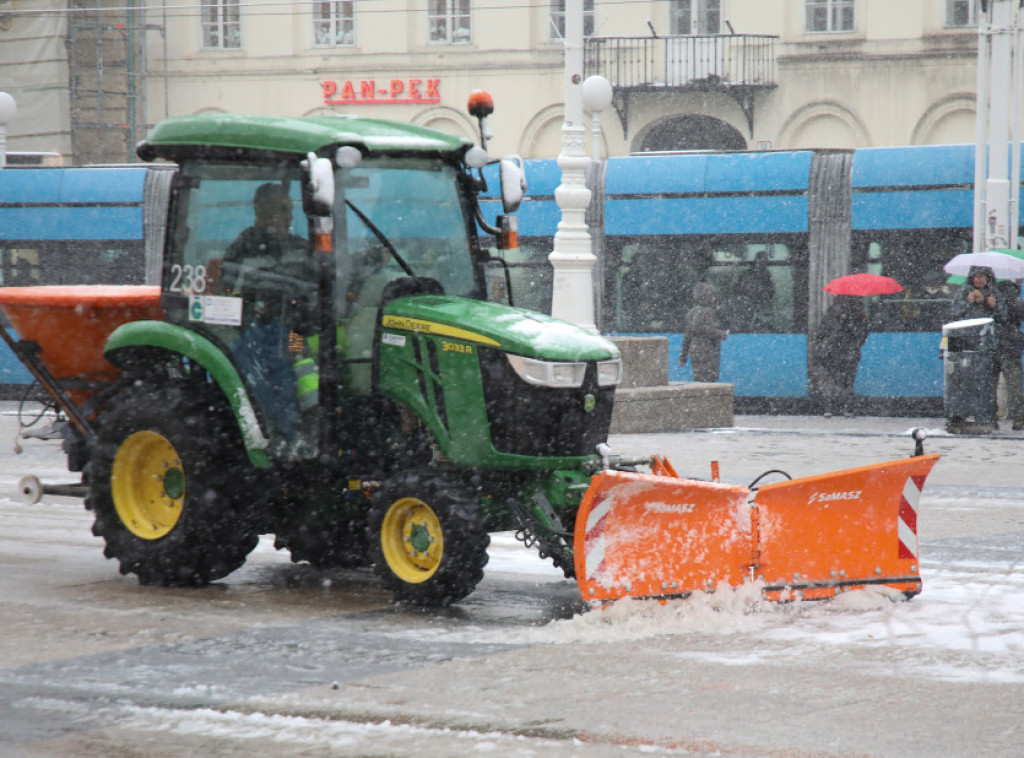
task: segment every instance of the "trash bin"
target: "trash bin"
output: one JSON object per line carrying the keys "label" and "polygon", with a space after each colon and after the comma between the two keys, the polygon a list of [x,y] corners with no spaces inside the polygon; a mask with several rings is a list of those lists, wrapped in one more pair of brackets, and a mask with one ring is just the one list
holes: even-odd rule
{"label": "trash bin", "polygon": [[944,404],[947,430],[954,432],[992,431],[996,423],[997,341],[993,318],[975,318],[943,324]]}

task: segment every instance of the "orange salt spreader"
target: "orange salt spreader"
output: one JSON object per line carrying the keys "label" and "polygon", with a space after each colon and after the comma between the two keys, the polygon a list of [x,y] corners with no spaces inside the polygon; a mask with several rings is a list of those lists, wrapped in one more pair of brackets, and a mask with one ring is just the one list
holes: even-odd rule
{"label": "orange salt spreader", "polygon": [[[665,459],[655,458],[651,474],[608,470],[595,475],[577,514],[574,539],[575,574],[584,600],[599,605],[625,597],[664,598],[758,582],[766,600],[824,599],[845,591],[883,585],[913,597],[921,591],[916,512],[925,479],[940,456],[920,454],[910,458],[750,487],[680,478]],[[920,453],[922,436],[915,435]]]}
{"label": "orange salt spreader", "polygon": [[142,319],[162,320],[159,286],[113,285],[71,285],[65,286],[36,286],[0,288],[0,305],[20,339],[16,341],[1,327],[0,335],[34,377],[84,435],[89,433],[90,398],[100,394],[121,376],[121,371],[104,359],[103,348],[109,335],[121,324]]}

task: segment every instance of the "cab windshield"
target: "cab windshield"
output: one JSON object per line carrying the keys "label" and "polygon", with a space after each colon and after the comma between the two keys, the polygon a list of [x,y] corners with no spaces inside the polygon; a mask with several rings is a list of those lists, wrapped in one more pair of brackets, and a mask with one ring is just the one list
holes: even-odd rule
{"label": "cab windshield", "polygon": [[[414,276],[435,278],[449,295],[472,297],[476,289],[471,254],[468,217],[460,195],[456,168],[440,161],[419,159],[369,159],[354,169],[336,170],[335,245],[339,262],[339,284],[351,282],[356,284],[373,268],[395,277],[406,276],[403,261]],[[390,253],[388,242],[397,255]]]}
{"label": "cab windshield", "polygon": [[[396,278],[408,275],[401,261],[415,276],[435,278],[449,295],[473,297],[477,294],[470,239],[471,221],[461,194],[456,168],[437,159],[368,158],[356,169],[336,169],[335,240],[339,316],[344,316],[347,302],[367,278]],[[188,185],[187,221],[177,229],[167,289],[181,294],[237,294],[252,270],[315,282],[307,221],[302,211],[301,174],[296,164],[240,165],[197,161],[182,168]]]}

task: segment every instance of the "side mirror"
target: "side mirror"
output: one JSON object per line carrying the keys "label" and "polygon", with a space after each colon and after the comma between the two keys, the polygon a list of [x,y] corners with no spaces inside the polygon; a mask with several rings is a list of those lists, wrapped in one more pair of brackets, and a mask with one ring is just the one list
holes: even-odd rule
{"label": "side mirror", "polygon": [[503,208],[506,213],[514,213],[518,208],[522,200],[523,194],[527,188],[525,173],[522,158],[517,155],[504,157],[499,163],[499,178]]}
{"label": "side mirror", "polygon": [[306,160],[300,163],[304,175],[303,188],[303,209],[308,215],[319,216],[328,216],[332,213],[335,191],[333,163],[330,159],[318,157],[313,153],[309,153]]}

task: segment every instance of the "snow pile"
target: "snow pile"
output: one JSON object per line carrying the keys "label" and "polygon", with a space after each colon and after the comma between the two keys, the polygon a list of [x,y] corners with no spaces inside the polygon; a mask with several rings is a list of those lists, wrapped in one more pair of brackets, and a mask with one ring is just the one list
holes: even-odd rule
{"label": "snow pile", "polygon": [[[284,754],[329,751],[329,755],[407,755],[411,744],[416,744],[416,755],[496,755],[506,757],[539,758],[543,756],[564,756],[567,746],[580,751],[587,746],[578,740],[555,739],[511,733],[397,723],[387,720],[367,722],[206,709],[181,710],[129,707],[122,709],[129,720],[120,727],[128,731],[176,734],[189,745],[201,745],[205,754],[214,754],[220,739],[233,746],[240,740],[253,740],[262,755],[269,746],[276,746]],[[675,754],[683,752],[640,743],[622,747],[619,755]]]}

